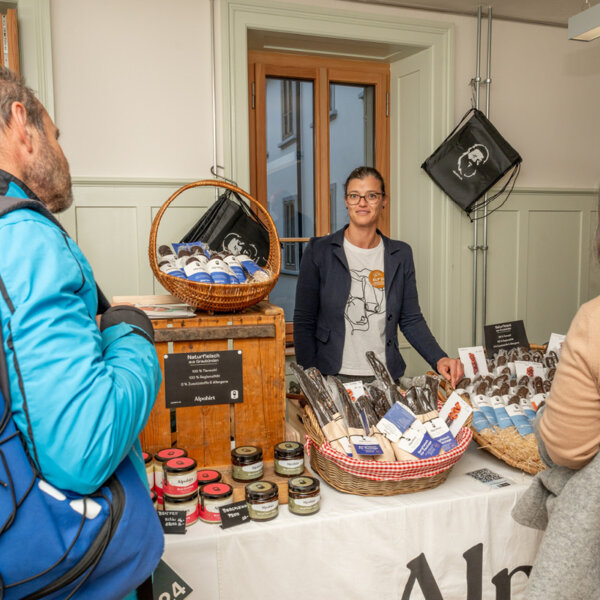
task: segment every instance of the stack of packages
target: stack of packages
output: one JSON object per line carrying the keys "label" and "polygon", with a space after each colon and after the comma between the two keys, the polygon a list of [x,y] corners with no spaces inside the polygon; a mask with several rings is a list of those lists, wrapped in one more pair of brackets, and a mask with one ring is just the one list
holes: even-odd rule
{"label": "stack of packages", "polygon": [[535,473],[544,468],[539,457],[533,425],[537,410],[543,405],[551,387],[558,360],[557,354],[552,351],[545,355],[540,352],[522,348],[507,351],[501,350],[487,362],[488,374],[477,373],[473,378],[466,378],[457,383],[457,389],[449,396],[447,404],[451,404],[458,398],[469,401],[473,408],[473,427],[476,433],[475,438],[478,443],[513,466]]}
{"label": "stack of packages", "polygon": [[170,245],[161,245],[158,249],[158,265],[161,271],[169,275],[200,283],[233,285],[267,281],[273,276],[267,270],[260,267],[249,256],[242,254],[235,255],[224,251],[218,252],[211,251],[207,244],[200,241],[188,243],[174,243]]}
{"label": "stack of packages", "polygon": [[303,369],[296,364],[292,366],[307,401],[315,415],[324,437],[335,450],[353,458],[370,461],[416,461],[437,456],[457,447],[456,437],[470,413],[470,407],[464,402],[462,414],[449,415],[450,407],[439,414],[437,403],[439,379],[429,375],[401,381],[404,390],[395,384],[385,366],[371,351],[366,354],[376,377],[372,384],[346,386],[333,376],[323,377],[316,368]]}

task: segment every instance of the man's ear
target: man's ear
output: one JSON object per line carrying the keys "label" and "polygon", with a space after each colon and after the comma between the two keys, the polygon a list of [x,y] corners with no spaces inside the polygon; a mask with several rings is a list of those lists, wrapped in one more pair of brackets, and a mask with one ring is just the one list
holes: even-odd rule
{"label": "man's ear", "polygon": [[27,152],[33,152],[33,144],[31,132],[31,126],[28,122],[27,111],[24,105],[20,102],[13,102],[11,106],[11,118],[9,127],[13,132],[16,137],[17,141],[24,145]]}

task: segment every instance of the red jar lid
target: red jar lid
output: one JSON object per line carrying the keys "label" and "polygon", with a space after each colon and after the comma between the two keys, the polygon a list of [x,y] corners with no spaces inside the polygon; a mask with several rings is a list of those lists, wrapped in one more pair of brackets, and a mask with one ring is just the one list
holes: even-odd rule
{"label": "red jar lid", "polygon": [[218,471],[209,469],[198,470],[197,477],[199,485],[206,485],[214,483],[218,483],[221,479],[221,475]]}
{"label": "red jar lid", "polygon": [[173,458],[167,461],[164,465],[164,471],[172,473],[185,472],[196,469],[197,465],[196,461],[190,457],[180,457],[178,458]]}
{"label": "red jar lid", "polygon": [[215,499],[223,498],[228,496],[232,494],[233,490],[231,486],[227,484],[223,483],[215,483],[213,484],[208,484],[202,487],[200,493],[204,498]]}
{"label": "red jar lid", "polygon": [[143,452],[142,451],[142,456],[145,464],[147,464],[151,462],[152,461],[152,457],[149,453]]}
{"label": "red jar lid", "polygon": [[167,448],[159,451],[155,456],[156,459],[161,462],[165,462],[169,460],[174,458],[185,457],[187,456],[187,451],[183,449],[177,448]]}

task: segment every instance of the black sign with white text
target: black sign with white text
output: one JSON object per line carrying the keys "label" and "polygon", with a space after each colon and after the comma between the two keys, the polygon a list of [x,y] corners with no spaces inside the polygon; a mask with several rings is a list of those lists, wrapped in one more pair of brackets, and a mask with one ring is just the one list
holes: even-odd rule
{"label": "black sign with white text", "polygon": [[161,560],[158,565],[153,574],[153,596],[154,600],[182,600],[190,595],[193,590],[171,567]]}
{"label": "black sign with white text", "polygon": [[522,347],[530,347],[525,330],[524,322],[520,320],[516,321],[483,326],[484,327],[485,349],[489,359],[501,349],[509,350],[513,348]]}
{"label": "black sign with white text", "polygon": [[165,389],[166,408],[190,407],[207,405],[239,403],[243,401],[242,351],[237,349],[228,351],[206,352],[174,353],[164,355]]}
{"label": "black sign with white text", "polygon": [[244,500],[239,502],[219,507],[219,510],[221,518],[221,527],[224,529],[247,522],[249,522],[250,518],[247,504]]}
{"label": "black sign with white text", "polygon": [[186,511],[170,511],[159,510],[157,511],[164,533],[175,534],[186,534]]}

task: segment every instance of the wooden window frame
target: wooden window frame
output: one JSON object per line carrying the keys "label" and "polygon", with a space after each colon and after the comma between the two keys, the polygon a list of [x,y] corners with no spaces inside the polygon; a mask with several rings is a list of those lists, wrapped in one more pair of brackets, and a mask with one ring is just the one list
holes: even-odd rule
{"label": "wooden window frame", "polygon": [[[257,160],[258,155],[266,158],[265,86],[267,77],[283,77],[313,81],[315,114],[314,119],[315,146],[314,150],[315,172],[315,236],[321,236],[330,233],[329,130],[330,115],[329,98],[329,83],[372,85],[375,89],[375,166],[380,172],[389,188],[390,158],[390,139],[388,105],[390,78],[390,67],[387,63],[306,55],[289,54],[264,51],[248,51],[250,150],[250,188],[252,196],[265,203],[267,196],[267,182],[266,163]],[[386,235],[390,234],[390,208],[388,203],[380,219],[379,228]],[[281,241],[308,241],[309,238],[281,238]]]}

